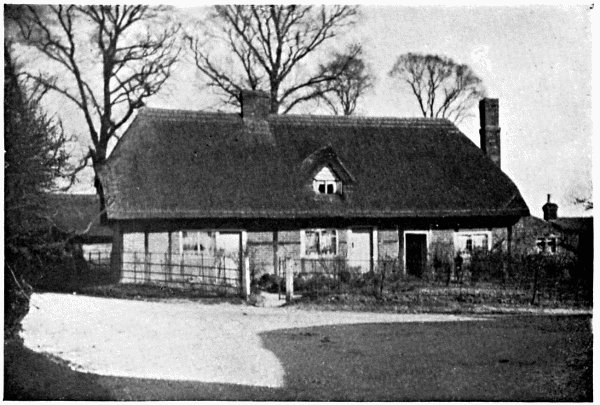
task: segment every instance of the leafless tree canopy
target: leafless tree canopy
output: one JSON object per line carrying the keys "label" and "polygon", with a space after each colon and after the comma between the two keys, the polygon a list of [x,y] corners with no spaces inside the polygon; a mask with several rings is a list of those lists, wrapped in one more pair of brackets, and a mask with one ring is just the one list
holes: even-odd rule
{"label": "leafless tree canopy", "polygon": [[345,6],[316,7],[291,5],[287,6],[215,6],[215,19],[220,25],[225,43],[233,58],[235,66],[231,69],[221,63],[216,63],[206,49],[206,44],[191,36],[187,37],[197,67],[208,79],[208,84],[223,92],[229,103],[236,105],[240,103],[239,94],[242,89],[264,90],[271,95],[271,113],[286,113],[300,103],[318,98],[321,90],[317,85],[334,79],[327,71],[301,72],[300,65],[324,43],[333,38],[343,29],[353,24],[357,13],[357,7]]}
{"label": "leafless tree canopy", "polygon": [[[18,6],[17,12],[8,14],[18,28],[22,43],[37,51],[40,56],[38,66],[49,66],[36,71],[30,70],[27,75],[45,88],[58,92],[77,106],[84,116],[93,146],[85,158],[86,163],[91,158],[95,170],[106,159],[109,140],[117,135],[118,130],[130,119],[135,110],[143,106],[145,99],[157,93],[170,75],[179,53],[176,43],[177,25],[163,24],[158,32],[151,31],[145,24],[159,19],[161,10],[142,5],[128,6],[69,6],[55,5],[51,6]],[[100,184],[96,180],[96,187],[102,199]],[[53,67],[61,69],[61,74],[54,74]]]}
{"label": "leafless tree canopy", "polygon": [[357,107],[358,99],[366,93],[373,85],[373,77],[362,58],[362,46],[354,44],[349,47],[345,53],[337,53],[332,61],[326,65],[320,67],[322,76],[330,76],[334,78],[333,80],[316,86],[321,92],[321,98],[332,112],[337,115],[352,115]]}
{"label": "leafless tree canopy", "polygon": [[389,75],[407,84],[416,98],[422,113],[424,117],[439,118],[446,118],[454,122],[458,123],[467,116],[477,100],[485,96],[485,90],[480,78],[466,64],[459,64],[444,56],[407,53],[398,58]]}

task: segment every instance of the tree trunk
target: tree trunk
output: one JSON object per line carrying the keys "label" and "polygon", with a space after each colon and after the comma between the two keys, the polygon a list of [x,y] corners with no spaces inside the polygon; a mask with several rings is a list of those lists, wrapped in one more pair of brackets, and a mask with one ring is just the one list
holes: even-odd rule
{"label": "tree trunk", "polygon": [[100,223],[105,226],[108,222],[108,219],[106,209],[106,203],[104,195],[103,187],[99,177],[97,173],[98,173],[99,166],[94,163],[94,172],[96,173],[94,179],[94,186],[96,189],[97,194],[99,198],[100,204],[100,210],[101,214],[100,219]]}

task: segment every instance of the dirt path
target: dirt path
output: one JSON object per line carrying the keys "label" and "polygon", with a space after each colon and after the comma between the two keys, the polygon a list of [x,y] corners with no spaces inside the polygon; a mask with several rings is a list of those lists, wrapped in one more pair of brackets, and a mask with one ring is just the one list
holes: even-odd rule
{"label": "dirt path", "polygon": [[310,311],[294,308],[256,307],[227,304],[202,304],[190,301],[150,302],[47,293],[33,295],[30,312],[24,321],[22,334],[26,346],[37,352],[46,352],[68,361],[73,369],[105,375],[240,384],[257,386],[280,387],[284,380],[284,371],[277,357],[263,347],[258,333],[278,329],[339,324],[406,322],[431,322],[473,320],[475,317],[448,315],[422,314],[395,314],[354,312]]}

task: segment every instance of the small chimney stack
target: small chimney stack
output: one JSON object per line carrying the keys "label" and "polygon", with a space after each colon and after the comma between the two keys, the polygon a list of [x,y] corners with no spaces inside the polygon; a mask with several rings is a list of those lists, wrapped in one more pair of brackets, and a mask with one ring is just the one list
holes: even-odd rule
{"label": "small chimney stack", "polygon": [[543,205],[544,220],[546,221],[555,220],[557,219],[557,213],[558,205],[554,203],[551,202],[551,196],[549,193],[547,196],[547,203]]}
{"label": "small chimney stack", "polygon": [[241,113],[243,124],[243,135],[242,140],[245,144],[255,146],[260,145],[264,146],[271,145],[275,145],[275,139],[271,130],[268,119],[270,111],[270,98],[267,92],[251,90],[241,90]]}
{"label": "small chimney stack", "polygon": [[264,119],[269,115],[270,109],[270,97],[266,92],[253,90],[243,90],[241,93],[241,109],[242,117],[245,118]]}
{"label": "small chimney stack", "polygon": [[499,106],[498,99],[484,98],[479,102],[480,122],[480,146],[484,153],[489,158],[499,167],[501,167],[500,127],[499,126]]}

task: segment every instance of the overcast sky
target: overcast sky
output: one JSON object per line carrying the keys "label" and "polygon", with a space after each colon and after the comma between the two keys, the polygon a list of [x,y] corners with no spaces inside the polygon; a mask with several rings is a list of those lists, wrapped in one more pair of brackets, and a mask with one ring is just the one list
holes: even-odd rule
{"label": "overcast sky", "polygon": [[[363,6],[358,26],[334,45],[338,47],[350,42],[362,42],[366,57],[377,77],[377,86],[359,105],[360,115],[418,116],[417,104],[410,93],[387,75],[398,55],[407,52],[435,53],[444,55],[471,66],[482,79],[490,97],[499,98],[502,151],[502,168],[518,186],[533,215],[542,216],[541,208],[549,192],[554,202],[559,203],[559,215],[586,215],[581,208],[572,204],[575,197],[590,197],[592,192],[591,47],[591,13],[590,6],[557,6],[482,7],[421,7]],[[171,108],[215,108],[217,100],[200,87],[201,79],[189,65],[181,65],[165,91],[147,102],[149,106]],[[459,125],[460,129],[478,145],[478,118],[474,109],[474,115]],[[187,16],[203,15],[203,8],[184,9]],[[80,185],[78,191],[94,191],[86,186]]]}

